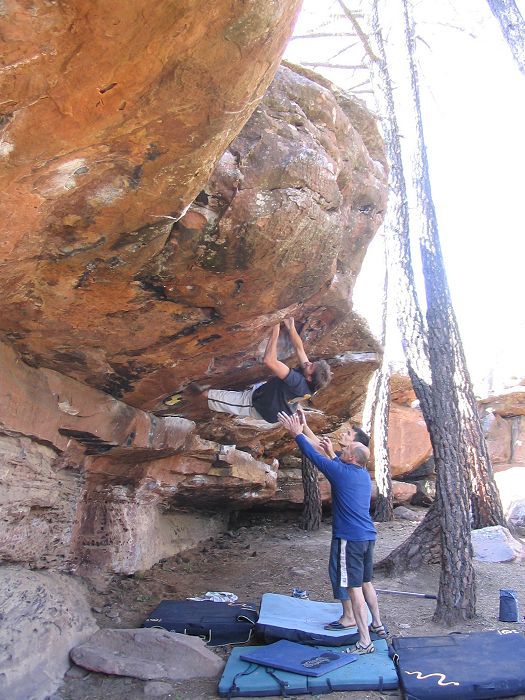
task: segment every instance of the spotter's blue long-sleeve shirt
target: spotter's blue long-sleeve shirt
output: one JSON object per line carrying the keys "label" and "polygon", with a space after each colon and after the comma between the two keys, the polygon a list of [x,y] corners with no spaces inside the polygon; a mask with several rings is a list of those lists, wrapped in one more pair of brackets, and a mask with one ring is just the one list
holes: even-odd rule
{"label": "spotter's blue long-sleeve shirt", "polygon": [[311,444],[304,435],[300,434],[296,437],[296,441],[301,451],[324,475],[331,484],[332,496],[332,528],[334,537],[348,540],[363,541],[376,539],[376,531],[369,512],[371,496],[371,480],[367,469],[353,464],[344,462],[338,456],[334,459],[329,459],[320,454]]}

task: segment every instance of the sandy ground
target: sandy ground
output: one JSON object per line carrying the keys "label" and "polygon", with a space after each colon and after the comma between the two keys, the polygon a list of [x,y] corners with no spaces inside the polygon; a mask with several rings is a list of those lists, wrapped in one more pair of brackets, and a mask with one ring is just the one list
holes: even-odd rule
{"label": "sandy ground", "polygon": [[[234,592],[241,601],[259,601],[262,593],[271,592],[289,595],[295,586],[308,590],[311,599],[332,601],[327,571],[327,562],[331,532],[329,522],[323,523],[321,530],[315,533],[306,533],[297,527],[298,515],[250,515],[252,524],[235,529],[188,552],[162,562],[150,570],[131,577],[114,578],[108,591],[103,594],[91,590],[91,601],[98,624],[102,627],[123,628],[139,627],[152,609],[163,599],[182,599],[212,590]],[[454,628],[445,628],[432,622],[435,601],[388,595],[379,596],[382,615],[392,635],[413,636],[444,634],[455,631],[511,628],[525,630],[525,625],[498,622],[499,588],[516,588],[520,599],[525,605],[525,561],[499,564],[476,563],[477,587],[477,618]],[[76,666],[69,674],[83,676],[68,678],[51,700],[141,700],[149,695],[147,684],[138,680],[84,672]],[[436,594],[440,569],[432,567],[390,578],[378,574],[374,580],[376,587]],[[217,698],[215,679],[171,684],[171,691],[157,697],[174,700],[205,700]],[[379,523],[376,560],[391,551],[409,535],[416,525],[405,521]],[[395,691],[383,692],[360,691],[331,694],[327,696],[294,696],[299,698],[328,697],[336,699],[361,700],[402,697]],[[216,649],[221,656],[227,657],[228,647]]]}

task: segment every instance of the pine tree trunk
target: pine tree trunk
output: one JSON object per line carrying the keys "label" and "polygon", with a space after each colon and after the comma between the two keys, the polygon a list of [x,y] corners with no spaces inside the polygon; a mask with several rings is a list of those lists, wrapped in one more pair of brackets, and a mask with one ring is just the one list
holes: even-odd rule
{"label": "pine tree trunk", "polygon": [[424,565],[441,563],[441,547],[440,534],[439,511],[436,501],[429,509],[424,519],[418,526],[412,536],[374,566],[375,570],[381,570],[390,575],[404,572],[408,570],[416,570]]}
{"label": "pine tree trunk", "polygon": [[383,290],[381,344],[383,345],[384,352],[381,366],[378,371],[377,384],[377,393],[373,413],[373,433],[372,437],[377,493],[374,511],[374,520],[381,522],[387,522],[394,520],[393,505],[393,493],[388,442],[388,423],[390,404],[390,378],[391,372],[389,354],[389,344],[387,340],[387,330],[389,313],[388,294],[389,281],[388,262],[385,255],[385,272]]}
{"label": "pine tree trunk", "polygon": [[388,361],[384,359],[382,364],[379,385],[379,392],[374,424],[374,450],[375,478],[377,489],[377,493],[374,511],[374,521],[385,522],[394,520],[393,507],[393,493],[388,444],[388,418],[390,402],[390,366]]}
{"label": "pine tree trunk", "polygon": [[380,370],[378,369],[373,373],[367,388],[367,393],[364,406],[361,427],[362,429],[367,435],[372,436],[372,429],[374,420],[379,388],[379,380]]}
{"label": "pine tree trunk", "polygon": [[[372,0],[371,13],[376,52],[373,62],[373,73],[386,113],[384,121],[387,151],[391,168],[391,190],[396,198],[394,202],[399,224],[397,230],[392,226],[390,254],[405,288],[398,297],[400,304],[408,308],[408,315],[399,308],[398,315],[410,375],[428,426],[436,463],[437,480],[435,506],[407,543],[388,558],[394,567],[409,564],[413,566],[435,547],[437,540],[441,545],[441,573],[436,618],[449,623],[455,620],[473,616],[475,612],[475,583],[471,549],[467,467],[461,458],[461,438],[458,413],[454,390],[455,367],[452,350],[454,334],[451,330],[451,308],[443,267],[435,245],[424,269],[427,298],[427,334],[423,321],[415,288],[410,252],[408,201],[393,92],[379,20],[377,0]],[[435,264],[434,277],[429,281],[429,261]],[[412,90],[418,95],[416,77],[412,71]],[[417,154],[423,163],[426,152]],[[437,239],[437,228],[433,240]]]}
{"label": "pine tree trunk", "polygon": [[441,572],[437,606],[434,618],[447,624],[474,617],[476,598],[470,527],[470,497],[471,473],[468,458],[479,445],[467,443],[467,433],[474,434],[474,416],[468,416],[463,406],[469,406],[468,396],[473,393],[449,291],[441,249],[436,214],[433,202],[421,110],[418,79],[415,61],[415,36],[409,0],[402,0],[405,25],[405,37],[410,70],[413,107],[416,120],[417,149],[413,162],[416,197],[420,211],[422,224],[419,236],[427,303],[428,344],[433,390],[432,394],[434,439],[433,446],[436,469],[436,498],[441,530]]}
{"label": "pine tree trunk", "polygon": [[[389,162],[390,206],[388,253],[398,284],[398,317],[409,374],[427,424],[436,462],[437,479],[435,504],[409,540],[388,558],[389,566],[397,568],[415,566],[439,546],[441,550],[441,575],[436,618],[448,623],[473,616],[475,611],[475,585],[470,536],[470,487],[476,484],[474,513],[485,519],[490,515],[493,520],[501,519],[501,505],[495,488],[491,502],[484,499],[492,497],[481,489],[480,482],[491,481],[491,469],[484,463],[483,440],[474,399],[446,281],[430,187],[422,127],[417,79],[413,57],[413,44],[406,0],[401,4],[405,14],[406,36],[418,140],[416,184],[418,205],[423,215],[424,229],[420,237],[427,298],[427,329],[423,320],[415,287],[410,247],[408,201],[394,97],[378,15],[377,0],[371,0],[372,46],[349,11],[345,9],[371,60],[371,75],[383,120],[386,150]],[[456,381],[461,382],[461,390],[457,392]],[[344,0],[338,2],[344,8]]]}
{"label": "pine tree trunk", "polygon": [[307,459],[305,455],[302,455],[302,460],[301,465],[304,496],[304,503],[301,522],[301,526],[308,531],[319,530],[322,516],[322,503],[318,478],[318,472],[312,463]]}
{"label": "pine tree trunk", "polygon": [[[443,405],[446,400],[454,409],[456,442],[461,464],[469,482],[474,527],[483,527],[505,523],[500,496],[496,485],[469,373],[449,290],[441,248],[436,214],[433,201],[423,124],[417,69],[415,58],[415,29],[408,0],[402,0],[405,25],[405,34],[411,79],[412,96],[418,146],[413,169],[414,187],[422,222],[420,244],[427,301],[427,325],[429,329],[429,347],[433,384],[440,387],[440,394],[447,392],[447,396],[437,396],[437,392],[433,392],[434,409],[438,400],[446,412],[450,409]],[[440,383],[436,385],[436,374],[441,374]],[[447,377],[447,385],[440,384],[443,377]]]}
{"label": "pine tree trunk", "polygon": [[489,7],[499,23],[504,37],[521,72],[525,75],[525,22],[515,1],[513,0],[488,0]]}

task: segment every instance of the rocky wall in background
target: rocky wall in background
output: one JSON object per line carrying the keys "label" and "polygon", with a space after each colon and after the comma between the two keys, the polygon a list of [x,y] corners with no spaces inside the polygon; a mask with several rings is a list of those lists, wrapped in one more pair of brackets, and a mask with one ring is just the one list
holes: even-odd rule
{"label": "rocky wall in background", "polygon": [[[514,527],[525,534],[525,390],[523,386],[516,386],[499,395],[495,395],[478,401],[479,411],[486,440],[506,516]],[[410,501],[417,505],[428,505],[433,501],[435,494],[435,470],[430,441],[420,409],[408,376],[393,375],[391,383],[391,402],[389,418],[389,447],[393,477],[417,488]]]}

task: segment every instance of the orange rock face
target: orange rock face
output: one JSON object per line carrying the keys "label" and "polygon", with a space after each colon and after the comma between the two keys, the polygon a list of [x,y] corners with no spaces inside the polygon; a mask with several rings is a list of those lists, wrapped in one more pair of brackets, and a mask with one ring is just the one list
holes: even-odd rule
{"label": "orange rock face", "polygon": [[393,477],[408,473],[423,463],[431,454],[431,447],[430,440],[422,414],[419,409],[413,409],[409,407],[392,404],[390,409],[389,420],[389,447],[391,468]]}
{"label": "orange rock face", "polygon": [[511,425],[509,421],[494,413],[488,413],[483,420],[483,428],[490,457],[493,464],[508,463],[511,457]]}
{"label": "orange rock face", "polygon": [[[149,159],[134,192],[143,216],[138,229],[126,228],[113,233],[105,225],[98,238],[68,243],[65,249],[55,250],[56,232],[49,226],[29,231],[23,243],[34,247],[28,258],[17,248],[2,280],[5,292],[0,298],[4,336],[30,365],[49,367],[141,408],[168,415],[162,399],[196,379],[218,387],[238,388],[265,377],[261,360],[269,327],[291,313],[295,315],[309,354],[331,358],[335,378],[331,389],[315,399],[315,405],[336,418],[351,414],[359,404],[370,372],[376,365],[379,348],[361,319],[351,312],[351,293],[366,247],[381,222],[386,200],[385,169],[378,159],[376,122],[362,110],[358,119],[362,135],[351,123],[357,107],[309,78],[282,67],[259,107],[222,157],[202,191],[182,218],[171,207],[168,219],[160,214],[164,200],[172,207],[173,194],[155,189],[175,180],[163,171],[154,171],[148,180]],[[67,226],[75,233],[82,225],[75,219],[85,208],[68,202],[86,173],[79,173],[60,195],[68,203]],[[186,395],[176,414],[202,421],[210,417],[206,407],[194,405]],[[119,199],[117,216],[137,225],[132,208]],[[291,360],[291,346],[283,337],[279,356]],[[99,203],[101,216],[111,216],[113,204]],[[105,178],[92,174],[97,187],[106,188]],[[147,204],[152,191],[155,195],[155,215]],[[98,214],[92,209],[92,227],[97,228]],[[198,151],[190,156],[200,164],[203,156]],[[175,162],[177,148],[165,155]],[[160,156],[150,160],[155,169]],[[207,434],[220,439],[221,431]],[[221,145],[224,134],[214,140]]]}
{"label": "orange rock face", "polygon": [[525,388],[522,386],[517,386],[507,390],[496,396],[492,396],[482,400],[480,404],[483,410],[488,411],[489,410],[505,418],[516,416],[521,416],[525,415]]}
{"label": "orange rock face", "polygon": [[[7,264],[0,276],[0,332],[4,339],[17,345],[27,359],[101,386],[100,376],[113,375],[112,354],[139,349],[163,336],[160,329],[175,333],[209,317],[204,311],[187,312],[186,321],[176,322],[161,304],[144,295],[135,275],[167,243],[174,220],[179,218],[206,181],[219,156],[245,123],[272,79],[299,8],[300,0],[264,3],[223,0],[204,6],[194,0],[170,0],[160,3],[132,0],[121,3],[80,0],[55,4],[40,0],[30,3],[5,0],[0,19],[2,46],[0,141],[0,190],[3,230],[0,240],[0,264]],[[143,302],[149,304],[149,313],[144,313]]]}

